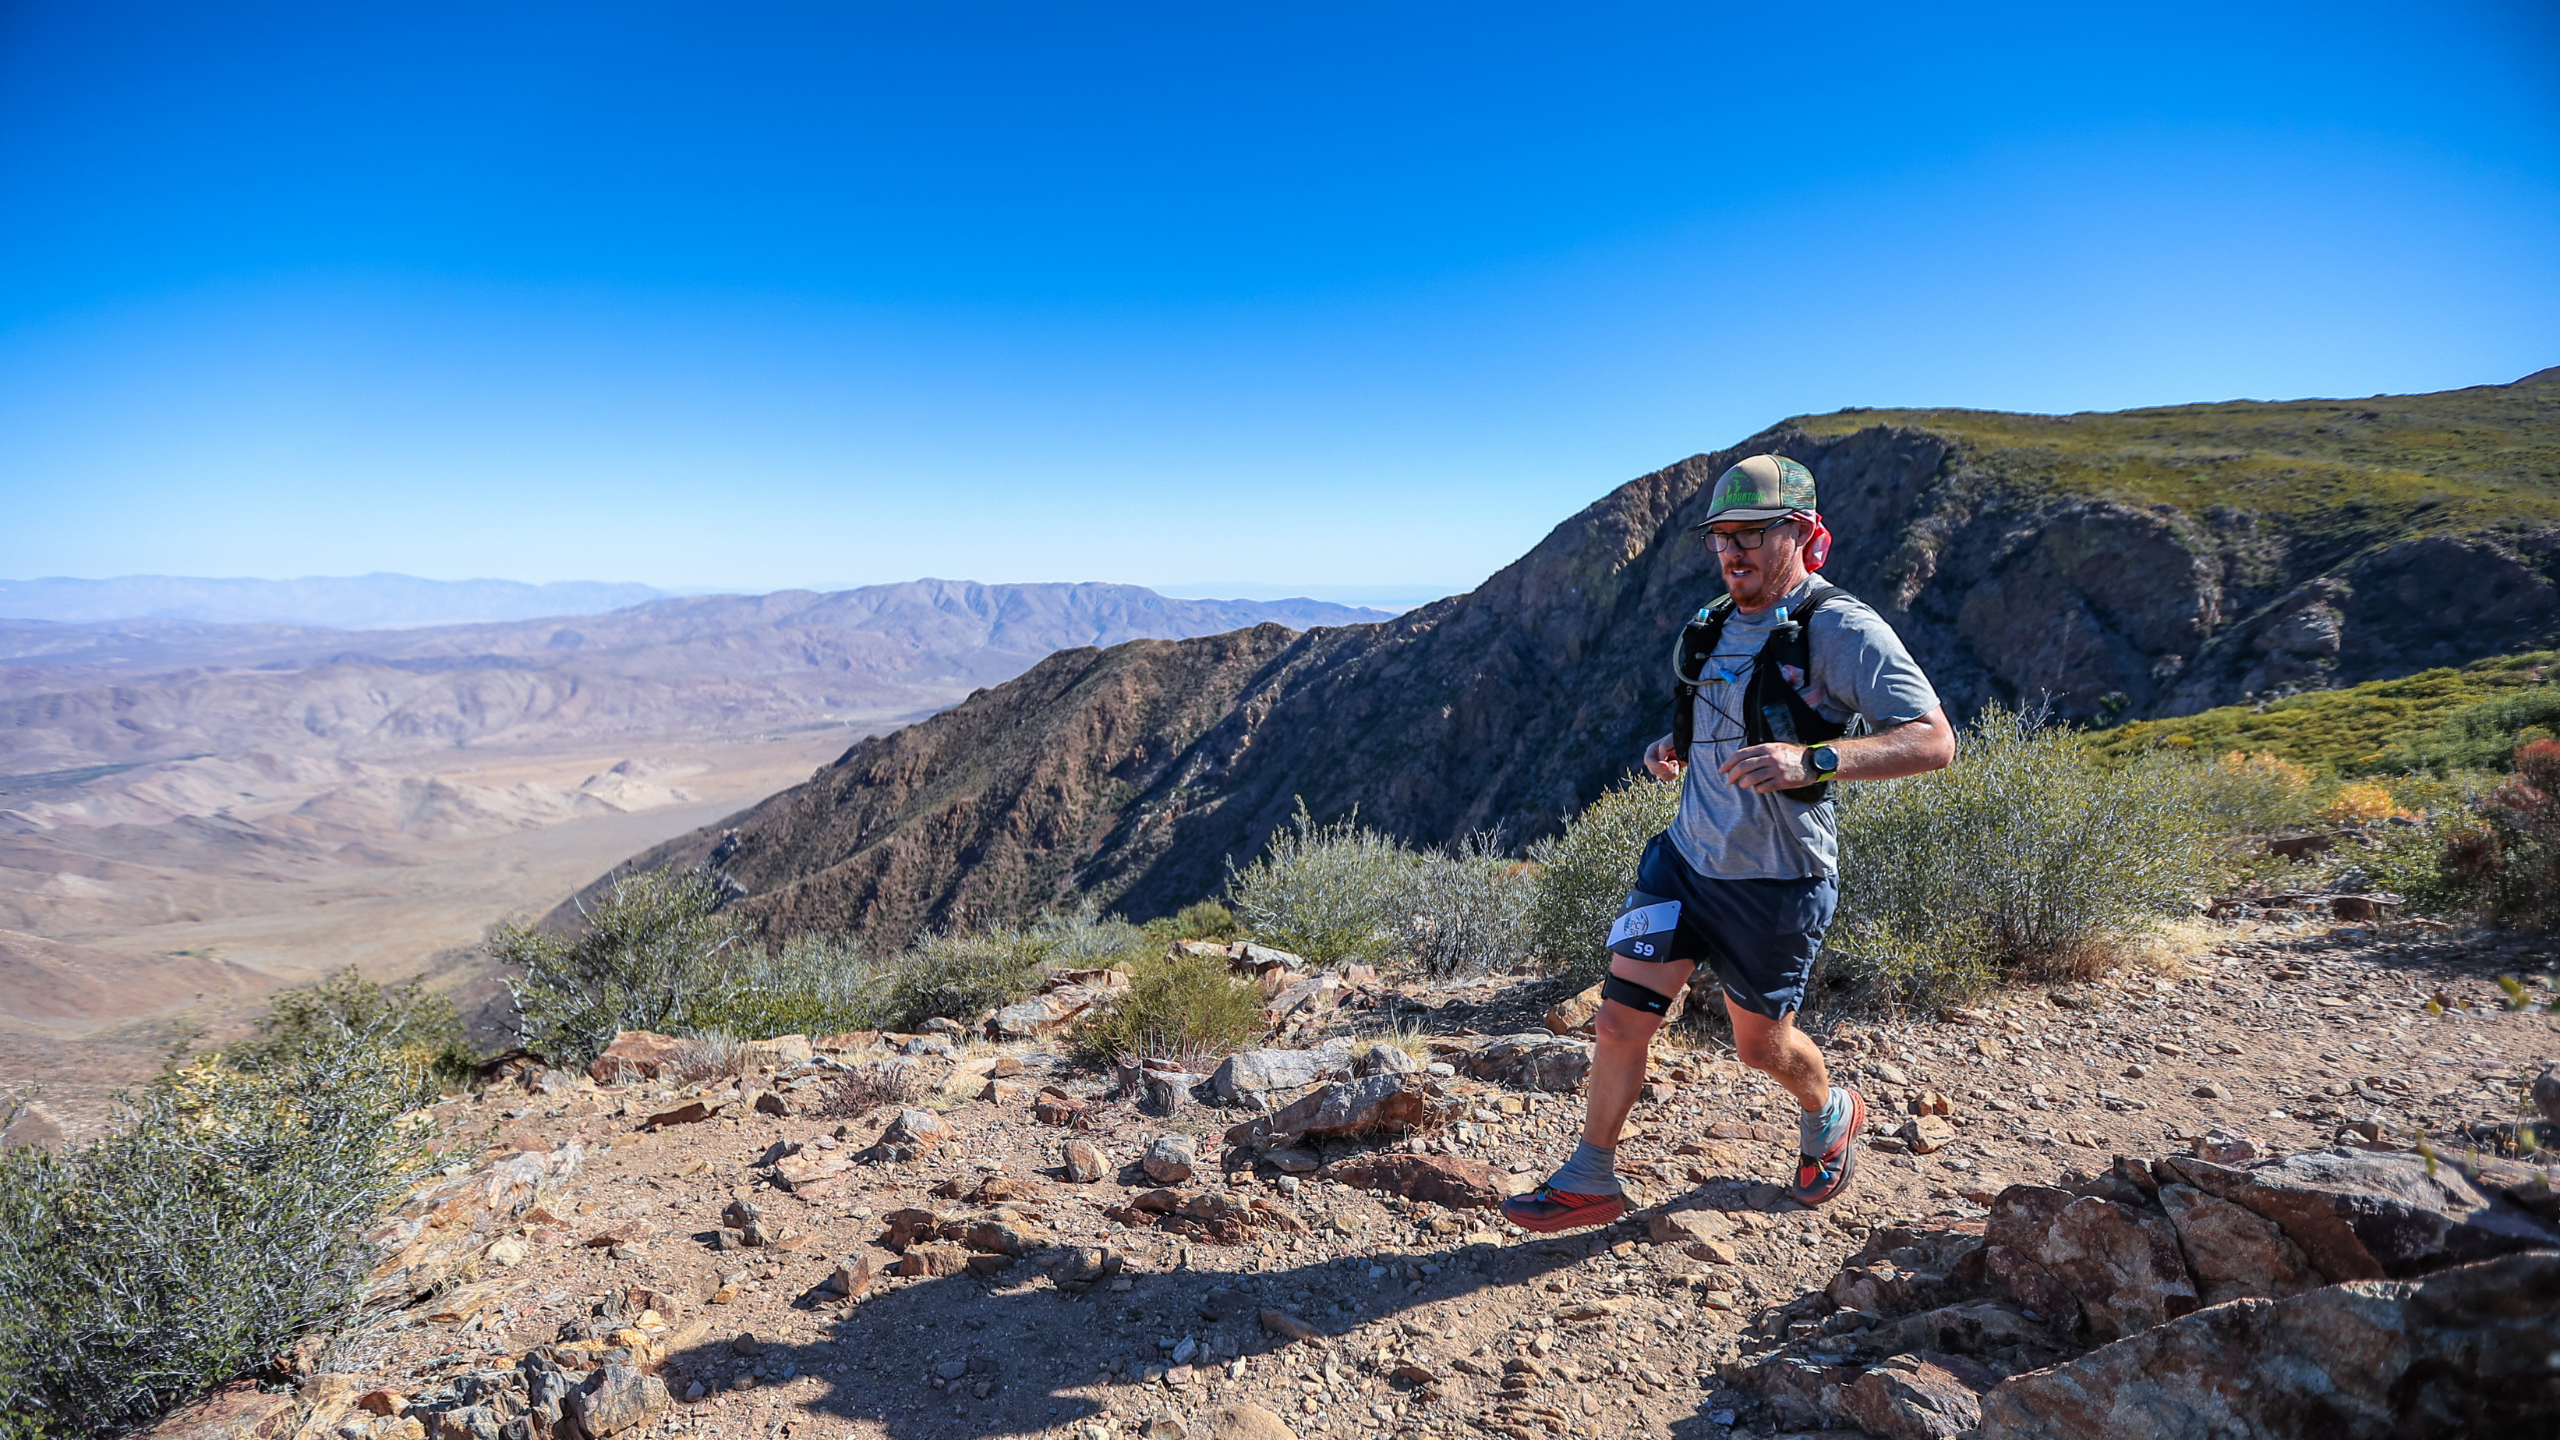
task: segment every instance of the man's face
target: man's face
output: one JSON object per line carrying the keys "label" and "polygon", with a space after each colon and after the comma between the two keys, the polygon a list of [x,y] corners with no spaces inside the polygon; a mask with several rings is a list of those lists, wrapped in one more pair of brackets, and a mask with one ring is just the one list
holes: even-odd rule
{"label": "man's face", "polygon": [[1801,550],[1804,528],[1801,521],[1787,519],[1775,521],[1753,521],[1711,525],[1706,542],[1715,553],[1726,588],[1738,606],[1747,610],[1758,609],[1786,593],[1802,580]]}

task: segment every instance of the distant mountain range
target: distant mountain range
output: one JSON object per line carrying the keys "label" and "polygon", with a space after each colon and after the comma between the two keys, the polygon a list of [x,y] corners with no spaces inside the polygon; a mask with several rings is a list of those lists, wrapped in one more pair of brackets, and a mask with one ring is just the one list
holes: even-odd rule
{"label": "distant mountain range", "polygon": [[279,624],[353,629],[479,623],[594,614],[663,598],[671,592],[640,584],[581,581],[536,584],[494,579],[438,581],[389,572],[352,577],[312,577],[284,580],[137,575],[98,579],[0,580],[0,617],[76,623],[157,619],[224,624]]}
{"label": "distant mountain range", "polygon": [[600,614],[485,624],[370,631],[154,620],[87,623],[0,621],[0,776],[199,755],[273,754],[373,759],[462,746],[671,735],[737,734],[828,725],[894,727],[1009,679],[1057,649],[1116,645],[1137,638],[1188,638],[1270,623],[1297,629],[1378,622],[1386,613],[1315,601],[1176,601],[1137,586],[1098,584],[1001,585],[925,580],[837,592],[665,598]]}
{"label": "distant mountain range", "polygon": [[2560,631],[2560,368],[2513,383],[2407,397],[2205,404],[2064,417],[1973,411],[1848,411],[1798,419],[1619,486],[1478,588],[1367,627],[1293,632],[1280,626],[1055,654],[1014,681],[852,751],[804,784],[620,867],[719,865],[747,889],[739,908],[775,935],[815,929],[893,946],[930,927],[1011,920],[1075,898],[1150,918],[1210,893],[1303,801],[1321,821],[1351,815],[1410,841],[1437,844],[1498,826],[1515,844],[1544,834],[1630,769],[1645,742],[1668,729],[1671,636],[1722,584],[1693,536],[1716,476],[1745,454],[1784,453],[1814,470],[1836,546],[1827,576],[1871,603],[1900,631],[1960,721],[1988,702],[2046,704],[2073,720],[2180,715],[2246,698],[2381,678],[2551,644]]}

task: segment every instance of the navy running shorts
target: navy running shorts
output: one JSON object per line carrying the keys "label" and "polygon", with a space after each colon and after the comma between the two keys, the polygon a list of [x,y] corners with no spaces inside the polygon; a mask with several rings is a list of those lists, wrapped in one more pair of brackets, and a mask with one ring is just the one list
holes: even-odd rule
{"label": "navy running shorts", "polygon": [[1616,955],[1647,962],[1693,961],[1712,965],[1731,1000],[1760,1015],[1777,1020],[1801,1008],[1839,895],[1836,876],[1801,879],[1727,879],[1703,876],[1690,867],[1666,835],[1658,835],[1646,844],[1635,883],[1610,934],[1608,948]]}

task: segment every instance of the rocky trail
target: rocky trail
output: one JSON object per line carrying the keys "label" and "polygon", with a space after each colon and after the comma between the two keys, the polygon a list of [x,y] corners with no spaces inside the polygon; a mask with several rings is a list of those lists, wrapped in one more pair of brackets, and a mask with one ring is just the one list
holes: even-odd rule
{"label": "rocky trail", "polygon": [[[628,1036],[585,1077],[521,1066],[439,1109],[450,1159],[387,1227],[369,1327],[288,1365],[294,1384],[238,1387],[161,1425],[161,1437],[702,1435],[1205,1440],[1373,1436],[1616,1437],[2285,1434],[2373,1434],[2432,1405],[2479,1434],[2532,1434],[2559,1412],[2560,1229],[2546,1172],[2500,1157],[2560,1046],[2547,943],[2303,921],[2220,925],[2183,965],[2004,997],[1935,1022],[1851,1017],[1820,1028],[1836,1074],[1866,1091],[1875,1117],[1854,1190],[1818,1212],[1778,1196],[1794,1145],[1793,1102],[1704,1037],[1667,1029],[1619,1158],[1641,1207],[1620,1224],[1552,1239],[1521,1234],[1492,1209],[1568,1152],[1589,1057],[1574,997],[1535,977],[1399,986],[1358,968],[1311,977],[1267,951],[1238,951],[1238,968],[1264,971],[1280,1038],[1206,1076],[1121,1076],[1078,1067],[1058,1031],[1083,1000],[1070,988],[997,1018],[1016,1033],[792,1037],[747,1047],[732,1073],[680,1085],[651,1036]],[[2513,1010],[2499,976],[2519,977],[2534,1008]]]}

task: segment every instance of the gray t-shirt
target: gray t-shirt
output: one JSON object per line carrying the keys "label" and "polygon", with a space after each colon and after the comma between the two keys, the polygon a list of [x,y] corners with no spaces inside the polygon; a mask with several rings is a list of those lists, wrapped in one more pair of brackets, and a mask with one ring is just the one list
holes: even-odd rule
{"label": "gray t-shirt", "polygon": [[[1836,874],[1839,860],[1835,805],[1830,799],[1814,805],[1736,787],[1719,768],[1744,746],[1743,700],[1757,657],[1777,621],[1778,604],[1754,614],[1730,614],[1695,700],[1695,727],[1681,802],[1669,835],[1684,860],[1699,874],[1710,877],[1800,879]],[[1866,604],[1836,596],[1814,612],[1808,641],[1811,676],[1798,692],[1828,720],[1844,724],[1854,712],[1877,729],[1916,720],[1940,706],[1939,697],[1888,623]],[[1812,590],[1811,579],[1781,603],[1792,612]]]}

